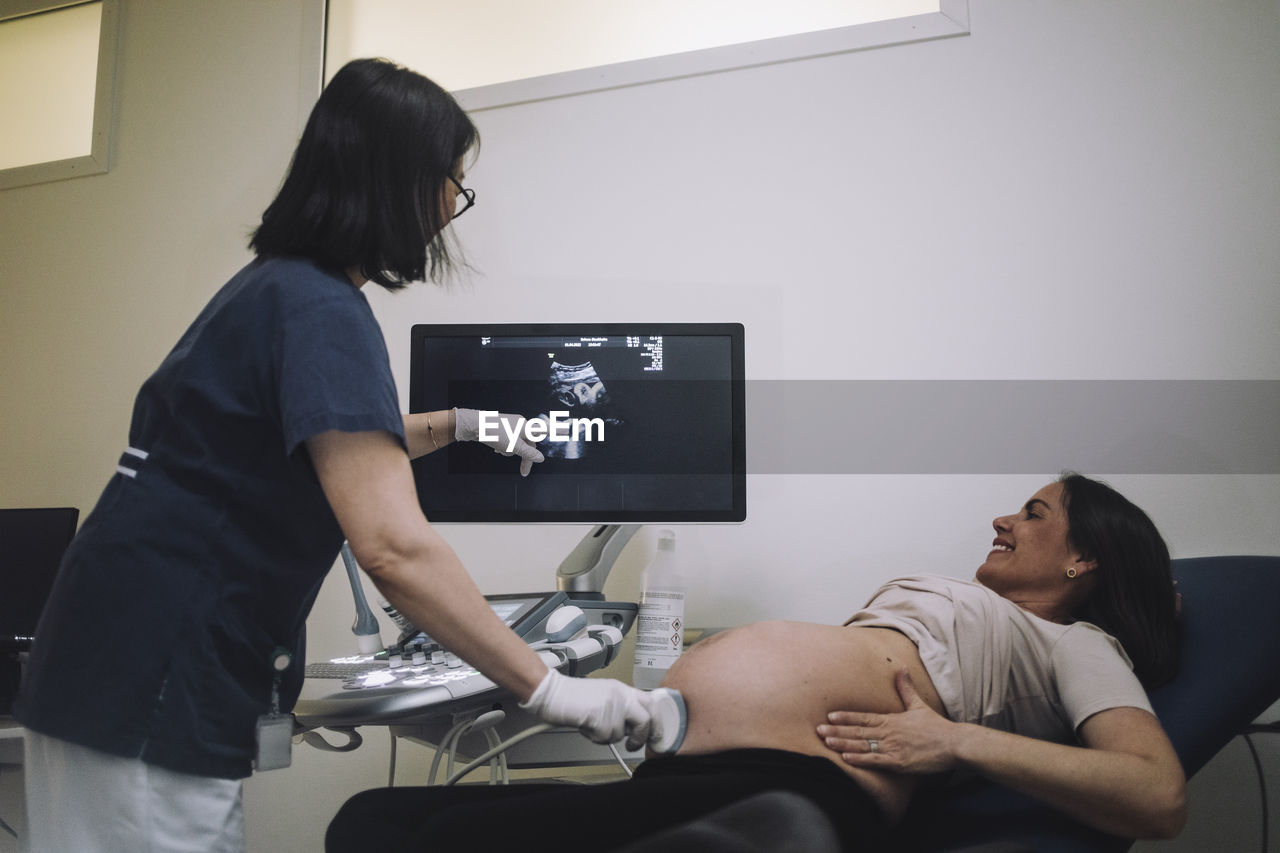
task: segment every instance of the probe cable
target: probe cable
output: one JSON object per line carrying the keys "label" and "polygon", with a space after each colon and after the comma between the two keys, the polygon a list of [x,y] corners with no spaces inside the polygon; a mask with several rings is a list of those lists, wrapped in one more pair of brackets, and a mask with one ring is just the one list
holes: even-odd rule
{"label": "probe cable", "polygon": [[[539,723],[522,731],[493,747],[452,774],[444,781],[443,785],[447,786],[455,784],[461,778],[481,765],[491,760],[519,742],[554,728],[550,723]],[[432,778],[434,780],[434,767]]]}
{"label": "probe cable", "polygon": [[1252,725],[1243,732],[1242,736],[1251,754],[1257,775],[1261,797],[1261,847],[1262,853],[1268,853],[1269,847],[1269,806],[1264,769],[1256,747],[1253,741],[1252,735],[1262,733],[1280,733],[1280,720],[1269,723]]}

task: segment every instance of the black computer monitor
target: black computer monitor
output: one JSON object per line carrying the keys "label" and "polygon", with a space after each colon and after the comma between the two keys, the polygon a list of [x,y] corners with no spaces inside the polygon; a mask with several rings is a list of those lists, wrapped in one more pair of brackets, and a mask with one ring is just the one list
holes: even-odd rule
{"label": "black computer monitor", "polygon": [[423,412],[458,407],[513,414],[539,420],[550,435],[538,445],[547,457],[527,478],[518,477],[516,462],[476,443],[455,444],[413,462],[419,497],[427,518],[443,522],[554,522],[635,523],[736,522],[745,519],[745,399],[743,326],[732,324],[418,324],[411,329],[410,412]]}
{"label": "black computer monitor", "polygon": [[76,530],[78,510],[74,508],[0,509],[0,715],[9,715],[20,679],[18,654],[30,649],[40,615],[48,598],[62,557]]}

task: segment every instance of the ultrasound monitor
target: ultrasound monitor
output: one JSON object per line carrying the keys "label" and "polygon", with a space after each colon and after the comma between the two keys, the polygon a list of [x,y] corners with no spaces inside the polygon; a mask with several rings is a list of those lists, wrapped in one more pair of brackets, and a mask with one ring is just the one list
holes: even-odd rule
{"label": "ultrasound monitor", "polygon": [[537,445],[547,459],[521,479],[515,461],[475,442],[457,443],[413,461],[419,498],[428,520],[443,522],[581,522],[606,524],[706,522],[739,522],[745,519],[745,399],[743,328],[740,324],[418,324],[411,329],[410,412],[423,412],[457,407],[519,415],[540,422],[548,436]]}

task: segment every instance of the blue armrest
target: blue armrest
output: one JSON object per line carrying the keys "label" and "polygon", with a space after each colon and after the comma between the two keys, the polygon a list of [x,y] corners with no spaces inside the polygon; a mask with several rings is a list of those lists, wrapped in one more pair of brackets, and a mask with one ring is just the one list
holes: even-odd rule
{"label": "blue armrest", "polygon": [[[1280,557],[1225,556],[1173,560],[1173,572],[1183,599],[1179,673],[1173,681],[1152,692],[1150,699],[1190,777],[1280,696]],[[1089,828],[1020,793],[980,780],[919,797],[902,824],[902,850],[934,853],[999,841],[1022,843],[1042,853],[1119,853],[1131,847],[1131,840],[1113,837]]]}

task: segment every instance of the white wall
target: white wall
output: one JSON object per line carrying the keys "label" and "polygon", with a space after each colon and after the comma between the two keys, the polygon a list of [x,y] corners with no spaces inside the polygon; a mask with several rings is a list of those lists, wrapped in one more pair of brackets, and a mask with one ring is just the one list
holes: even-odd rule
{"label": "white wall", "polygon": [[[468,174],[479,203],[456,227],[481,275],[448,291],[421,286],[397,297],[371,293],[404,388],[411,321],[736,320],[746,324],[751,378],[935,379],[1280,378],[1280,250],[1273,237],[1280,204],[1280,8],[1263,0],[1205,4],[1189,0],[971,0],[972,36],[674,81],[478,113],[484,150]],[[120,449],[133,392],[207,296],[243,258],[242,236],[278,182],[296,126],[283,112],[300,73],[289,37],[301,4],[127,4],[118,169],[106,176],[1,193],[0,385],[7,409],[0,448],[0,503],[91,503]],[[681,530],[681,547],[695,566],[689,624],[723,625],[769,616],[833,622],[844,617],[883,577],[918,569],[968,573],[984,555],[992,516],[1013,509],[1056,471],[1008,476],[752,476],[746,525]],[[1163,526],[1176,555],[1279,552],[1280,476],[1111,476]],[[317,850],[324,823],[344,795],[384,779],[385,747],[379,742],[345,757],[298,749],[294,768],[253,779],[246,789],[253,850]],[[445,531],[487,592],[543,587],[581,529],[449,526]],[[1256,789],[1239,761],[1197,783],[1189,840],[1159,849],[1249,849],[1257,845]],[[333,575],[310,622],[315,655],[349,649],[345,577]],[[801,411],[778,412],[773,440],[814,443]],[[612,592],[625,593],[649,544],[640,542]],[[1280,750],[1263,742],[1273,768]]]}
{"label": "white wall", "polygon": [[4,402],[0,463],[0,503],[8,506],[73,505],[90,510],[124,446],[133,394],[222,281],[248,260],[246,237],[277,189],[311,100],[300,95],[303,57],[318,88],[319,20],[317,0],[294,0],[266,5],[244,0],[214,4],[177,4],[132,0],[123,4],[115,166],[109,174],[0,191],[0,397]]}

